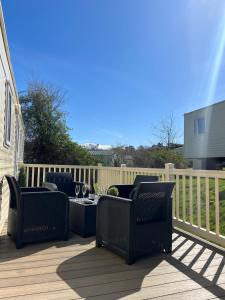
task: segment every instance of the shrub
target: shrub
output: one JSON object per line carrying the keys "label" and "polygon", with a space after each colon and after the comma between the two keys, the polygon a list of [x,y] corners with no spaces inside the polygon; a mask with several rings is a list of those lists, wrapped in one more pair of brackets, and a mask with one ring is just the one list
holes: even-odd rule
{"label": "shrub", "polygon": [[116,187],[112,187],[108,190],[107,194],[110,195],[114,196],[118,196],[119,192],[117,188]]}
{"label": "shrub", "polygon": [[26,176],[25,169],[22,165],[22,167],[20,167],[18,179],[19,186],[23,187],[26,186]]}

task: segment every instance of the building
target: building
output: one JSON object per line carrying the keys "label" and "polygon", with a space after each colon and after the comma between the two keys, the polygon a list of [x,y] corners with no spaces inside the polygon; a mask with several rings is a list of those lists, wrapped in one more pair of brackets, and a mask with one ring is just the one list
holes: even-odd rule
{"label": "building", "polygon": [[220,169],[225,166],[225,100],[194,111],[184,114],[184,156],[189,160],[192,167],[196,169]]}
{"label": "building", "polygon": [[[20,106],[12,67],[4,22],[1,1],[0,3],[0,183],[1,183],[5,174],[11,174],[16,176],[18,175],[19,165],[23,160],[24,129]],[[9,190],[6,182],[4,179],[3,184],[4,185],[0,184],[0,233],[4,223],[8,216]]]}
{"label": "building", "polygon": [[112,166],[113,158],[113,151],[108,149],[90,149],[89,152],[93,157],[98,162],[103,164],[103,166]]}
{"label": "building", "polygon": [[108,145],[99,144],[93,143],[87,143],[80,145],[89,151],[90,154],[98,163],[102,163],[104,167],[105,166],[112,166],[114,154],[112,150],[112,146]]}

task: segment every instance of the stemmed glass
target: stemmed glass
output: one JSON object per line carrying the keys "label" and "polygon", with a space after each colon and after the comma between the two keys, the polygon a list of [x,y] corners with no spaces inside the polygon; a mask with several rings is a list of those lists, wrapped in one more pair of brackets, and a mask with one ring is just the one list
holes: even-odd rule
{"label": "stemmed glass", "polygon": [[84,197],[87,191],[87,185],[85,184],[83,184],[82,189],[83,198],[86,198]]}
{"label": "stemmed glass", "polygon": [[76,199],[77,197],[78,199],[78,196],[80,192],[80,185],[76,185],[75,188]]}

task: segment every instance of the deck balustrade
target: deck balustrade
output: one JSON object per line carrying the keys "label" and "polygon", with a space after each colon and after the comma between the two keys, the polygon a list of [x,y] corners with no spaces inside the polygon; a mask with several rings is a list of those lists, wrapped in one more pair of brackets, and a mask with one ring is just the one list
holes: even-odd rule
{"label": "deck balustrade", "polygon": [[26,164],[25,163],[26,173],[26,182],[27,186],[40,186],[44,180],[47,172],[71,172],[75,181],[81,181],[90,184],[92,178],[98,190],[102,192],[107,190],[110,185],[117,184],[132,184],[137,174],[150,175],[158,175],[161,181],[167,181],[171,180],[177,182],[173,194],[173,218],[174,226],[198,235],[203,238],[219,244],[225,246],[225,171],[213,171],[186,169],[176,169],[173,164],[165,164],[165,168],[158,169],[154,168],[132,168],[124,166],[118,167],[104,167],[100,165],[96,166],[64,165]]}

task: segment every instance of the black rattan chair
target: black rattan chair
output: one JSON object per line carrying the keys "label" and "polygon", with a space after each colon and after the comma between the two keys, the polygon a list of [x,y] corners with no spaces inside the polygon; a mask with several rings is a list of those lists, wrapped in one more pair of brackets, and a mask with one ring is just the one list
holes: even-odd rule
{"label": "black rattan chair", "polygon": [[69,235],[69,200],[67,195],[61,192],[52,192],[45,188],[20,188],[15,178],[9,175],[5,175],[10,189],[10,203],[8,217],[8,233],[16,243],[16,247],[20,248],[27,243],[47,240],[60,239],[67,240]]}
{"label": "black rattan chair", "polygon": [[155,182],[159,180],[159,178],[158,176],[142,175],[136,175],[136,177],[133,184],[125,184],[113,185],[109,187],[108,191],[111,189],[109,188],[116,187],[118,190],[118,197],[128,198],[132,198],[133,195],[135,190],[133,190],[137,187],[138,183],[143,182]]}
{"label": "black rattan chair", "polygon": [[[42,183],[42,186],[47,188],[53,191],[57,191],[57,190],[65,193],[69,196],[71,197],[75,197],[75,189],[76,185],[80,185],[80,192],[78,196],[80,198],[84,197],[83,196],[82,193],[82,189],[83,183],[81,182],[74,182],[72,176],[72,174],[68,172],[48,172],[46,175],[46,181]],[[89,195],[88,194],[88,190],[86,194],[85,196]]]}
{"label": "black rattan chair", "polygon": [[132,199],[110,196],[107,195],[100,197],[97,207],[96,234],[96,247],[106,246],[124,257],[127,263],[130,264],[134,262],[136,258],[142,255],[159,251],[171,252],[172,240],[172,201],[171,196],[174,185],[172,182],[157,182],[153,183],[139,183]]}

